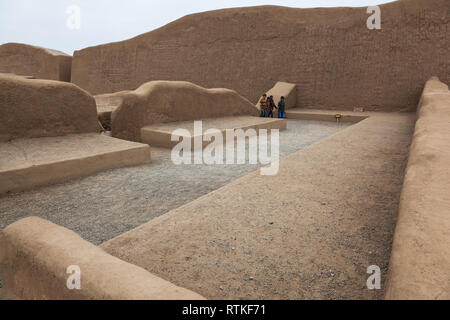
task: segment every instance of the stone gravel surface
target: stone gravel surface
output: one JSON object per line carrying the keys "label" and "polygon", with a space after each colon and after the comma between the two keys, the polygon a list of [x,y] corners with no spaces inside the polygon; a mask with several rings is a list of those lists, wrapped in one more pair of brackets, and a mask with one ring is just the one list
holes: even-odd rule
{"label": "stone gravel surface", "polygon": [[[109,170],[86,177],[55,185],[17,194],[8,195],[0,197],[0,230],[22,218],[29,216],[38,216],[70,229],[81,235],[85,239],[98,245],[136,227],[219,188],[248,173],[258,169],[261,165],[174,165],[170,158],[170,150],[166,149],[152,148],[152,162],[147,165]],[[280,132],[280,156],[283,157],[334,134],[351,125],[347,123],[339,124],[331,122],[288,120],[288,129]]]}

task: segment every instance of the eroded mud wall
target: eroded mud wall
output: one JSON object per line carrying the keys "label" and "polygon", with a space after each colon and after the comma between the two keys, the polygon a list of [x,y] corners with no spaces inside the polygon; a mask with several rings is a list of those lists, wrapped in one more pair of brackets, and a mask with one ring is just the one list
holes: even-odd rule
{"label": "eroded mud wall", "polygon": [[129,40],[89,48],[75,52],[72,68],[72,81],[93,94],[110,93],[122,90],[134,90],[143,83],[152,80],[180,80],[192,82],[208,88],[221,87],[233,89],[256,104],[260,95],[279,81],[297,84],[297,102],[299,107],[351,110],[355,107],[364,107],[368,110],[414,110],[425,82],[433,75],[437,75],[445,82],[450,80],[449,58],[450,34],[448,0],[400,0],[381,6],[381,30],[369,30],[366,23],[369,16],[365,8],[339,8],[299,9],[271,6],[227,9],[190,15],[182,18],[161,28]]}

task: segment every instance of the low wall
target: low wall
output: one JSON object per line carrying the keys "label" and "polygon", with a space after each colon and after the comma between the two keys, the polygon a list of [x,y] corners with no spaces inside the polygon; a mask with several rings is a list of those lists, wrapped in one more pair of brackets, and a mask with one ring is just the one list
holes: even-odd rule
{"label": "low wall", "polygon": [[12,73],[24,76],[32,76],[36,78],[43,79],[56,80],[70,82],[71,76],[72,56],[71,56],[59,51],[23,44],[14,43],[8,43],[0,46],[0,72],[7,73]]}
{"label": "low wall", "polygon": [[450,299],[450,150],[450,93],[447,85],[440,82],[438,78],[433,77],[426,84],[418,109],[418,115],[401,197],[398,220],[395,233],[390,264],[389,279],[386,295],[386,299]]}
{"label": "low wall", "polygon": [[95,100],[90,94],[73,84],[63,82],[47,80],[32,80],[16,77],[0,75],[0,121],[0,143],[19,138],[31,138],[60,136],[69,134],[99,132],[101,128],[98,121]]}
{"label": "low wall", "polygon": [[[143,299],[150,299],[154,300],[171,299],[175,300],[188,299],[196,300],[204,298],[193,292],[177,286],[154,275],[141,268],[121,260],[108,254],[101,249],[84,240],[76,234],[69,230],[37,217],[29,217],[12,224],[3,230],[0,236],[0,274],[3,279],[3,284],[6,290],[23,299],[118,299],[122,300]],[[68,290],[67,281],[71,274],[67,274],[67,267],[75,265],[80,268],[81,290]]]}
{"label": "low wall", "polygon": [[248,115],[259,115],[258,109],[247,100],[232,90],[226,89],[206,89],[189,82],[173,81],[153,81],[144,84],[134,91],[125,91],[110,95],[107,98],[118,103],[117,107],[112,108],[111,123],[112,135],[117,138],[141,142],[141,128],[156,123],[161,123],[196,120],[229,116]]}

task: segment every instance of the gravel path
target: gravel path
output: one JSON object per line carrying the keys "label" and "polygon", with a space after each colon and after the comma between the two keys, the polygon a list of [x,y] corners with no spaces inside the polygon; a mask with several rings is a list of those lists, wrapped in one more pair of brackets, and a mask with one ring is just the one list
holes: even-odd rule
{"label": "gravel path", "polygon": [[[170,150],[153,148],[152,153],[153,160],[149,165],[109,170],[87,177],[27,192],[0,197],[0,229],[22,218],[29,216],[38,216],[73,230],[87,240],[97,245],[113,238],[171,210],[181,206],[225,185],[246,174],[259,168],[259,165],[174,165],[170,159]],[[325,138],[351,125],[346,123],[340,124],[316,121],[288,120],[288,129],[280,132],[280,155],[283,157]]]}

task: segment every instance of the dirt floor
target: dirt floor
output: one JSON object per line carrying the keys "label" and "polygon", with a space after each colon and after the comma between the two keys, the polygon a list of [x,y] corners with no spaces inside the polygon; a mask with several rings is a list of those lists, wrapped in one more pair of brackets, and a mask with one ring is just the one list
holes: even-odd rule
{"label": "dirt floor", "polygon": [[[179,207],[225,185],[242,176],[257,169],[260,165],[216,165],[212,166],[200,165],[174,165],[170,159],[170,150],[152,148],[152,162],[148,165],[110,170],[65,183],[17,194],[0,197],[0,229],[26,216],[38,216],[75,231],[85,239],[98,245],[140,225],[171,210]],[[325,138],[351,125],[316,121],[289,120],[288,129],[280,132],[280,155],[285,156]]]}
{"label": "dirt floor", "polygon": [[[115,169],[66,183],[22,193],[0,197],[1,229],[22,217],[33,215],[40,216],[70,229],[119,258],[137,265],[171,282],[194,291],[210,299],[381,299],[383,295],[404,172],[415,119],[415,114],[379,113],[355,125],[312,121],[290,120],[286,131],[281,132],[280,173],[273,177],[261,176],[257,165],[206,166],[202,165],[173,165],[168,150],[154,148],[152,164],[143,166]],[[376,264],[382,269],[382,290],[368,290],[366,268]]]}
{"label": "dirt floor", "polygon": [[[415,114],[378,113],[365,120],[321,141],[281,159],[279,174],[273,177],[260,175],[259,171],[247,175],[223,187],[101,245],[108,252],[122,259],[140,266],[176,284],[192,290],[210,299],[380,299],[384,297],[386,278],[404,173],[415,120]],[[366,283],[368,277],[367,268],[373,265],[381,267],[382,290],[368,290]]]}

